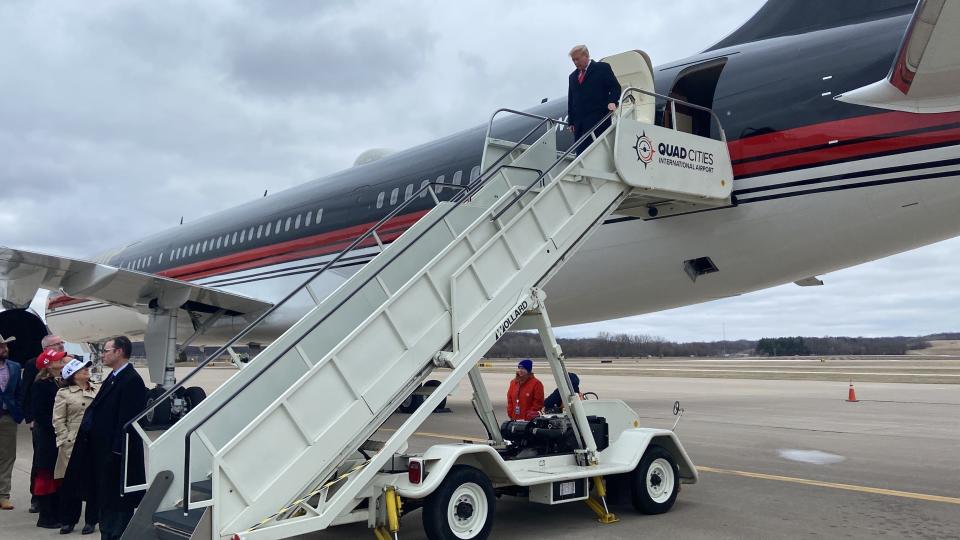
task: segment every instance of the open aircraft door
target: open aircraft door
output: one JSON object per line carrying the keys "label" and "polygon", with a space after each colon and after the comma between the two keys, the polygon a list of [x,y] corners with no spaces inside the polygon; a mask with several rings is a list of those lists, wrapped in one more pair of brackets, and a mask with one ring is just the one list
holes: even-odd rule
{"label": "open aircraft door", "polygon": [[[646,89],[652,92],[654,88],[653,70],[651,60],[645,52],[638,50],[630,50],[601,59],[610,65],[622,88],[631,87],[635,88]],[[655,118],[655,97],[642,94],[633,94],[636,101],[633,114],[635,120],[646,123],[653,123]]]}

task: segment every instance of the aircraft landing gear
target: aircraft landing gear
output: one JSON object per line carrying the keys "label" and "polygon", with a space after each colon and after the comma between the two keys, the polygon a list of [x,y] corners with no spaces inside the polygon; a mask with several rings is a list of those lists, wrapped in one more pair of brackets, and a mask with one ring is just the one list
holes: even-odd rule
{"label": "aircraft landing gear", "polygon": [[[145,429],[150,430],[167,429],[206,398],[205,392],[201,387],[193,387],[179,388],[169,397],[147,414],[141,423]],[[147,391],[147,406],[151,406],[164,394],[165,390],[162,386],[157,386]]]}

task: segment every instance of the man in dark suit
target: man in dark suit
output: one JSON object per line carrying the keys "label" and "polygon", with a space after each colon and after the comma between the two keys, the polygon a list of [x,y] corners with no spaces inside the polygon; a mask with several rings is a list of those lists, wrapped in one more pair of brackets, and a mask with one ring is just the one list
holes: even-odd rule
{"label": "man in dark suit", "polygon": [[[582,137],[609,112],[616,110],[620,95],[621,87],[609,64],[591,60],[586,45],[576,45],[569,53],[576,68],[569,76],[568,95],[568,120],[571,124],[575,140]],[[607,119],[593,132],[598,136],[611,125],[611,120]],[[593,141],[588,139],[580,144],[577,150],[578,154]]]}
{"label": "man in dark suit", "polygon": [[5,337],[0,334],[0,510],[12,510],[14,507],[10,500],[11,483],[12,471],[16,457],[17,437],[17,426],[23,418],[20,408],[21,378],[21,365],[9,358],[9,350],[7,343],[16,340],[13,336]]}
{"label": "man in dark suit", "polygon": [[[120,539],[144,493],[123,493],[124,477],[122,455],[125,437],[123,426],[145,408],[147,391],[142,379],[129,362],[132,347],[129,338],[119,336],[105,343],[101,362],[112,370],[85,414],[66,475],[79,475],[82,485],[93,492],[85,493],[99,501],[101,538],[105,540]],[[145,482],[144,459],[142,442],[138,436],[132,435],[128,440],[126,485],[140,485]]]}

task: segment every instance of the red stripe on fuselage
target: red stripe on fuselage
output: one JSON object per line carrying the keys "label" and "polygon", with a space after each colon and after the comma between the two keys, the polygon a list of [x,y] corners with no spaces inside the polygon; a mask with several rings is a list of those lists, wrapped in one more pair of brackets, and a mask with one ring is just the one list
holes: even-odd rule
{"label": "red stripe on fuselage", "polygon": [[[750,137],[729,142],[730,155],[734,163],[734,176],[752,175],[794,167],[904,149],[955,140],[960,142],[960,130],[946,127],[960,122],[960,113],[922,114],[892,112],[823,123],[780,132]],[[888,135],[914,130],[921,132],[892,137]],[[866,139],[849,145],[848,140]],[[829,146],[832,141],[837,141],[835,146]],[[787,155],[777,155],[785,152],[792,152]],[[735,163],[742,160],[750,160],[742,163]]]}
{"label": "red stripe on fuselage", "polygon": [[[159,275],[187,281],[260,267],[324,255],[342,250],[376,223],[366,223],[324,233],[256,248],[161,271]],[[404,231],[428,212],[420,211],[395,217],[381,227],[382,233],[377,233],[383,242],[395,240]],[[372,237],[362,243],[362,247],[374,246],[376,242]]]}

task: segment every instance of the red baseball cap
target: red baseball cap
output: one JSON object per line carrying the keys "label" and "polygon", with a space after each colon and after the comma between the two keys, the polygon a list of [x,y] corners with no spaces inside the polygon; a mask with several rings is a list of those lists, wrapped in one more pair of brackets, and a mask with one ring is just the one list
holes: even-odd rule
{"label": "red baseball cap", "polygon": [[68,354],[63,351],[55,351],[51,349],[46,349],[36,358],[36,366],[39,371],[48,367],[53,363],[61,360]]}

